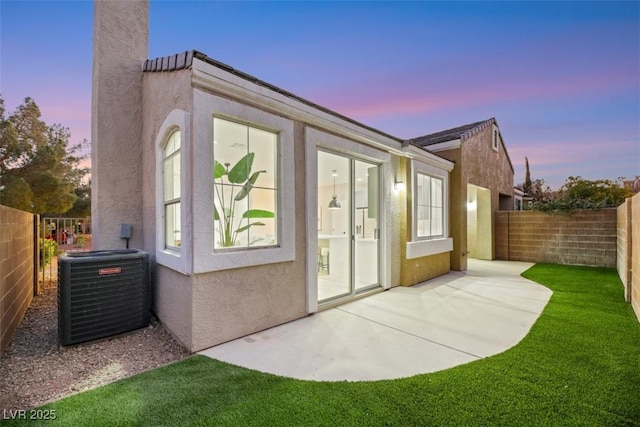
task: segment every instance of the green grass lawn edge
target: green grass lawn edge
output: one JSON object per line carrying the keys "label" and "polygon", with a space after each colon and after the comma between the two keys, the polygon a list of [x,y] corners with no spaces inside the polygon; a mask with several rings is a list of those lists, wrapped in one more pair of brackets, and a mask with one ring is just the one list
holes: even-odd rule
{"label": "green grass lawn edge", "polygon": [[[418,375],[404,379],[367,382],[317,382],[296,380],[258,372],[197,355],[181,361],[37,408],[43,411],[55,411],[56,420],[41,422],[45,425],[95,426],[196,426],[200,425],[259,426],[342,426],[503,425],[531,426],[550,425],[598,425],[607,426],[640,425],[640,326],[629,304],[624,301],[622,285],[614,269],[537,264],[522,274],[526,277],[554,291],[550,301],[529,333],[518,345],[498,355],[436,373]],[[35,425],[35,421],[3,420],[8,425]]]}

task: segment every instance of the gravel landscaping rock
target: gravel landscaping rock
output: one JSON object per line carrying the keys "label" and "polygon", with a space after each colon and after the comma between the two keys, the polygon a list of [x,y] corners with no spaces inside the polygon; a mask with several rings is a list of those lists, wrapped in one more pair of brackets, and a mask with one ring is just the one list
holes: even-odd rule
{"label": "gravel landscaping rock", "polygon": [[57,288],[49,287],[33,299],[9,346],[0,359],[0,410],[26,410],[63,397],[100,386],[132,375],[177,361],[189,356],[189,352],[170,335],[154,317],[149,327],[125,334],[101,340],[65,347],[59,345],[57,327]]}

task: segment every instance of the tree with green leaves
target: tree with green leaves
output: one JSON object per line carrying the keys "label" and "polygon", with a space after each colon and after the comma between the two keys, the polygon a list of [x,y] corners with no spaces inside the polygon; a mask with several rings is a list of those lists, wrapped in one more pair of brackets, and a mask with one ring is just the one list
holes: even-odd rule
{"label": "tree with green leaves", "polygon": [[534,203],[534,209],[545,211],[569,211],[581,209],[596,209],[616,207],[623,203],[627,197],[631,196],[631,191],[618,183],[610,180],[587,180],[580,177],[570,176],[556,194],[549,200],[545,202],[538,202]]}
{"label": "tree with green leaves", "polygon": [[91,183],[90,181],[87,183],[81,183],[74,191],[76,199],[71,209],[64,213],[66,217],[78,218],[82,218],[86,217],[91,216]]}
{"label": "tree with green leaves", "polygon": [[524,182],[522,187],[525,194],[530,194],[532,188],[532,184],[530,172],[529,162],[527,157],[525,155],[525,165],[526,169],[525,174],[525,182]]}
{"label": "tree with green leaves", "polygon": [[532,181],[531,186],[527,194],[531,197],[534,204],[543,204],[548,202],[553,199],[554,193],[548,185],[546,185],[545,180],[539,178]]}
{"label": "tree with green leaves", "polygon": [[58,124],[49,126],[41,120],[40,110],[35,101],[27,96],[24,101],[14,112],[7,116],[4,101],[0,96],[0,204],[18,209],[35,213],[56,215],[65,213],[72,207],[77,197],[74,192],[80,184],[82,178],[88,173],[88,169],[78,167],[84,156],[75,155],[86,145],[86,141],[69,147],[70,130]]}

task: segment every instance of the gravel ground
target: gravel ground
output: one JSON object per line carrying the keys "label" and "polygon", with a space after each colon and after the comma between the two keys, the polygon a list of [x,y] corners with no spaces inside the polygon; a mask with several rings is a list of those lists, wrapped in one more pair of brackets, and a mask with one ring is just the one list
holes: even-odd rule
{"label": "gravel ground", "polygon": [[96,387],[185,358],[190,354],[153,318],[150,326],[127,334],[92,342],[66,347],[59,346],[57,330],[57,294],[55,286],[50,286],[34,298],[15,334],[10,345],[0,359],[0,410],[26,410],[60,398]]}

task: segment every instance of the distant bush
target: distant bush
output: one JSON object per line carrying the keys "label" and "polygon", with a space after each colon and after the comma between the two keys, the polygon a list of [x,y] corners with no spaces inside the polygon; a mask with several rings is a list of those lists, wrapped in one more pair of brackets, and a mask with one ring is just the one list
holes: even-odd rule
{"label": "distant bush", "polygon": [[49,239],[41,239],[40,242],[40,263],[43,267],[49,264],[52,256],[58,256],[58,245],[56,241]]}
{"label": "distant bush", "polygon": [[80,247],[84,247],[85,246],[87,242],[87,238],[83,235],[81,235],[77,237],[76,242],[76,246]]}
{"label": "distant bush", "polygon": [[610,208],[617,207],[625,201],[625,198],[631,195],[630,191],[617,183],[609,180],[587,180],[580,177],[576,177],[570,176],[560,190],[547,200],[537,201],[533,204],[532,209],[551,213],[558,212],[556,213],[569,212],[581,209],[590,209],[595,210],[605,208]]}

